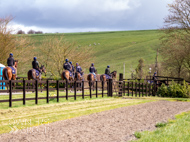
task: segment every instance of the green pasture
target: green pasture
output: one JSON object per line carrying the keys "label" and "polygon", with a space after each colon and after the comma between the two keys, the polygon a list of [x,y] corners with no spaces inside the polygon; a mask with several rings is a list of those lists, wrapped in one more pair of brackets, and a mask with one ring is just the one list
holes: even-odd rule
{"label": "green pasture", "polygon": [[[161,33],[157,30],[144,30],[140,31],[127,31],[105,32],[97,32],[75,33],[68,33],[64,34],[67,41],[76,42],[76,46],[80,49],[80,47],[86,46],[92,48],[94,53],[95,66],[98,71],[98,74],[103,74],[107,65],[110,65],[111,71],[116,69],[119,73],[123,72],[123,63],[125,63],[125,70],[126,78],[129,78],[132,70],[135,70],[136,67],[140,58],[144,59],[146,65],[153,64],[155,63],[156,51],[160,46],[159,38],[161,37]],[[58,36],[63,35],[60,33],[58,34],[50,34],[28,35],[24,35],[30,37],[37,47],[40,47],[44,39],[53,36]],[[28,71],[31,67],[31,63],[29,63],[24,70]],[[84,69],[86,74],[88,73],[88,69]],[[26,76],[26,74],[19,74],[23,76]],[[146,66],[147,70],[148,74],[148,66]],[[160,56],[158,60],[161,60]]]}
{"label": "green pasture", "polygon": [[156,129],[157,130],[150,132],[151,131],[137,132],[134,134],[140,139],[133,142],[189,142],[190,140],[190,112],[185,112],[187,113],[181,113],[183,114],[176,115],[175,120],[169,120],[169,122],[165,124],[160,123],[156,125],[160,127]]}

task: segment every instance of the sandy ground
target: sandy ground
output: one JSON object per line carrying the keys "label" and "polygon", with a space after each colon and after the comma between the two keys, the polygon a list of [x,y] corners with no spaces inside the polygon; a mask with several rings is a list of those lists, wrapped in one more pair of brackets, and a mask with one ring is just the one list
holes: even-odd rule
{"label": "sandy ground", "polygon": [[29,129],[25,129],[10,133],[2,134],[0,136],[0,142],[120,142],[129,141],[135,139],[134,134],[136,131],[153,130],[155,129],[155,124],[159,122],[165,122],[169,119],[174,119],[174,115],[181,113],[181,112],[190,111],[190,102],[177,102],[161,101],[153,102],[137,105],[120,108],[93,114],[92,115],[84,116],[79,117],[67,120],[60,121],[36,127],[32,127]]}

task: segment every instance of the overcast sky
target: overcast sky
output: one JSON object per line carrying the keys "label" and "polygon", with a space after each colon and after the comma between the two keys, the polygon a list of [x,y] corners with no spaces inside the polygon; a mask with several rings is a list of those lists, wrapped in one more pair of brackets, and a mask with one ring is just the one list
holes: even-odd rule
{"label": "overcast sky", "polygon": [[11,25],[17,30],[21,29],[26,32],[32,29],[36,31],[51,32],[53,33],[58,32],[60,33],[73,32],[104,31],[138,30],[153,29],[157,29],[162,27],[164,19],[168,14],[168,9],[167,4],[171,3],[175,0],[0,0],[0,18],[5,17],[11,15],[15,17]]}

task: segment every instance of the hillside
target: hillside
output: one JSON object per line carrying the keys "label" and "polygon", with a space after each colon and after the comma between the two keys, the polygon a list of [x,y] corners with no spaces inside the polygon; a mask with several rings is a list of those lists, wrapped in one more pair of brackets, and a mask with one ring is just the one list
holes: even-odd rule
{"label": "hillside", "polygon": [[[129,78],[132,70],[136,68],[139,59],[142,58],[145,60],[145,64],[151,64],[155,63],[156,51],[159,46],[159,42],[160,34],[158,30],[149,30],[145,31],[128,31],[106,32],[97,32],[75,33],[68,33],[64,34],[66,39],[69,41],[76,42],[79,47],[84,46],[89,46],[94,49],[95,62],[95,66],[98,71],[99,75],[100,74],[104,73],[104,71],[107,65],[110,65],[111,71],[116,69],[119,73],[123,72],[123,64],[125,61],[125,72],[126,76],[125,77]],[[61,34],[44,34],[40,35],[30,35],[30,36],[36,44],[36,46],[40,46],[41,42],[43,42],[44,35],[45,36],[55,36],[55,35],[59,36]],[[88,69],[86,69],[84,73],[88,73]],[[148,71],[148,67],[146,67],[147,69]]]}

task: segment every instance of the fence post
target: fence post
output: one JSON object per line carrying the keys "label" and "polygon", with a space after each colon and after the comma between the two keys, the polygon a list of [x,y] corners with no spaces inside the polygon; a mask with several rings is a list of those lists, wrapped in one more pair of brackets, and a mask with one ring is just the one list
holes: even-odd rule
{"label": "fence post", "polygon": [[68,81],[66,79],[66,100],[68,100]]}
{"label": "fence post", "polygon": [[59,102],[59,80],[57,80],[57,102]]}
{"label": "fence post", "polygon": [[103,86],[104,81],[102,81],[102,98],[104,95],[104,84]]}
{"label": "fence post", "polygon": [[143,94],[144,92],[144,83],[142,83],[142,97],[145,95]]}
{"label": "fence post", "polygon": [[133,81],[132,83],[132,98],[133,96]]}
{"label": "fence post", "polygon": [[128,81],[128,97],[129,95],[129,86],[130,86]]}
{"label": "fence post", "polygon": [[169,85],[168,76],[167,78],[167,87]]}
{"label": "fence post", "polygon": [[74,100],[76,100],[76,89],[77,91],[76,86],[76,81],[74,81]]}
{"label": "fence post", "polygon": [[47,98],[47,103],[49,103],[49,82],[47,78],[47,82],[45,83],[47,83],[46,90],[47,95],[46,100]]}
{"label": "fence post", "polygon": [[140,79],[139,81],[139,98],[140,96],[140,91],[141,93],[140,87],[141,89],[140,85],[141,87]]}
{"label": "fence post", "polygon": [[90,98],[92,98],[91,85],[91,83],[93,82],[89,81],[89,86],[90,84],[89,88],[90,94]]}
{"label": "fence post", "polygon": [[98,82],[96,80],[96,99],[98,96]]}
{"label": "fence post", "polygon": [[9,107],[12,107],[12,80],[10,80],[9,83],[9,89],[10,87],[9,92]]}
{"label": "fence post", "polygon": [[147,96],[148,91],[147,93],[147,87],[148,85],[146,81],[146,98]]}
{"label": "fence post", "polygon": [[[119,91],[119,96],[122,96],[122,94],[123,90],[122,92],[123,87],[121,88],[120,89],[121,85],[123,83],[119,82],[119,87],[117,88],[120,88]],[[119,75],[119,81],[124,81],[123,80],[123,74],[121,72]]]}
{"label": "fence post", "polygon": [[108,85],[109,87],[108,88],[108,92],[109,90],[108,96],[111,97],[113,96],[112,87],[112,79],[109,79]]}
{"label": "fence post", "polygon": [[125,95],[125,88],[126,90],[125,85],[125,81],[123,81],[124,85],[123,84],[124,93],[124,97]]}
{"label": "fence post", "polygon": [[23,80],[23,105],[25,105],[26,99],[26,84],[24,78]]}
{"label": "fence post", "polygon": [[38,80],[36,80],[36,82],[35,86],[36,84],[35,89],[35,104],[38,104]]}
{"label": "fence post", "polygon": [[84,100],[84,81],[82,81],[82,97]]}
{"label": "fence post", "polygon": [[151,84],[149,84],[149,96],[151,96]]}
{"label": "fence post", "polygon": [[137,97],[137,82],[135,82],[135,97]]}

